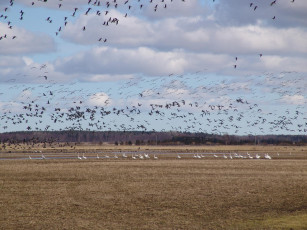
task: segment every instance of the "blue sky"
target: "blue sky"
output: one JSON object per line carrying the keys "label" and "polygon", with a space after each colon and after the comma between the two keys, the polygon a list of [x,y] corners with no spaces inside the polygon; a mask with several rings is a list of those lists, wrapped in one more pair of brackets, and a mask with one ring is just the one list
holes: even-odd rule
{"label": "blue sky", "polygon": [[[25,130],[30,126],[32,130],[61,129],[76,125],[68,122],[69,108],[78,106],[87,115],[91,114],[85,110],[95,108],[95,119],[86,118],[79,122],[82,129],[103,130],[164,130],[237,134],[305,134],[307,127],[306,95],[307,81],[306,73],[307,33],[306,2],[282,0],[271,6],[269,2],[252,1],[253,5],[243,0],[225,1],[168,1],[130,1],[126,5],[120,0],[116,9],[113,2],[107,9],[105,0],[98,6],[83,0],[37,1],[15,0],[12,7],[8,1],[1,1],[0,8],[0,56],[0,132],[8,131]],[[32,116],[24,107],[27,103],[47,108],[42,117]],[[65,115],[54,122],[55,108],[60,108]],[[110,18],[118,20],[118,25],[115,20],[106,27],[102,24]],[[96,115],[103,109],[112,112],[106,116]],[[16,116],[22,114],[26,118],[19,123],[15,122]],[[180,106],[165,107],[176,101]],[[23,20],[20,20],[20,10],[24,11]],[[73,18],[74,8],[79,8]],[[135,113],[134,106],[138,109],[140,113]],[[46,21],[49,16],[52,23]],[[90,8],[88,15],[84,13]]]}

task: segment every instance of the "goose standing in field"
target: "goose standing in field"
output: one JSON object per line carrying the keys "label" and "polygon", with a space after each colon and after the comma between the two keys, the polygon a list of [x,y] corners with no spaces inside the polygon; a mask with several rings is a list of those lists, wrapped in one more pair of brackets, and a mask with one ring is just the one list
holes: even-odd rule
{"label": "goose standing in field", "polygon": [[142,159],[144,159],[144,156],[141,154],[139,154],[139,158]]}
{"label": "goose standing in field", "polygon": [[158,158],[154,153],[154,159],[157,160]]}
{"label": "goose standing in field", "polygon": [[116,153],[114,155],[115,160],[116,159],[118,158],[118,157]]}
{"label": "goose standing in field", "polygon": [[218,158],[218,156],[216,154],[212,155],[216,158]]}
{"label": "goose standing in field", "polygon": [[256,159],[260,159],[261,156],[257,153],[255,157]]}
{"label": "goose standing in field", "polygon": [[227,156],[224,154],[223,153],[223,158],[226,159],[227,159]]}
{"label": "goose standing in field", "polygon": [[96,158],[99,159],[99,157],[98,152]]}
{"label": "goose standing in field", "polygon": [[247,151],[247,155],[249,159],[253,159],[253,158]]}
{"label": "goose standing in field", "polygon": [[144,157],[147,159],[151,159],[150,158],[149,154],[144,153]]}
{"label": "goose standing in field", "polygon": [[232,155],[230,154],[229,153],[229,158],[232,159],[233,159]]}
{"label": "goose standing in field", "polygon": [[123,158],[127,158],[127,156],[124,152],[122,155]]}
{"label": "goose standing in field", "polygon": [[271,156],[268,155],[268,153],[265,154],[265,159],[272,159]]}
{"label": "goose standing in field", "polygon": [[82,160],[82,159],[79,154],[78,152],[78,159],[81,160]]}
{"label": "goose standing in field", "polygon": [[82,157],[83,159],[87,159],[87,157],[85,157],[84,152]]}
{"label": "goose standing in field", "polygon": [[177,158],[180,159],[181,159],[181,156],[178,154],[177,153]]}
{"label": "goose standing in field", "polygon": [[136,160],[136,158],[132,153],[132,159]]}
{"label": "goose standing in field", "polygon": [[30,161],[32,159],[30,155],[29,157]]}
{"label": "goose standing in field", "polygon": [[46,159],[43,153],[41,158],[43,159]]}

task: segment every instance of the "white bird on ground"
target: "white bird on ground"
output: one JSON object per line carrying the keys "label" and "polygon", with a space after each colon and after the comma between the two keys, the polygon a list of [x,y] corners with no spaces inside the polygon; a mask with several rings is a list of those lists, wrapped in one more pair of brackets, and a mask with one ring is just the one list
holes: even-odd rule
{"label": "white bird on ground", "polygon": [[158,158],[154,153],[154,159],[157,160]]}
{"label": "white bird on ground", "polygon": [[132,159],[134,159],[135,161],[136,158],[132,153]]}
{"label": "white bird on ground", "polygon": [[247,151],[247,155],[249,159],[253,159],[253,158]]}
{"label": "white bird on ground", "polygon": [[122,155],[123,158],[127,158],[127,156],[124,152]]}
{"label": "white bird on ground", "polygon": [[30,161],[32,159],[30,155],[29,157]]}
{"label": "white bird on ground", "polygon": [[46,159],[43,153],[42,155],[42,159]]}
{"label": "white bird on ground", "polygon": [[96,158],[99,159],[99,155],[97,154]]}
{"label": "white bird on ground", "polygon": [[149,154],[144,153],[144,157],[148,159],[150,159],[150,158]]}
{"label": "white bird on ground", "polygon": [[265,154],[265,159],[272,159],[271,156],[270,156],[267,154]]}
{"label": "white bird on ground", "polygon": [[262,157],[257,153],[255,157],[256,159],[260,159]]}
{"label": "white bird on ground", "polygon": [[230,154],[229,153],[229,158],[232,159],[233,159],[232,155]]}
{"label": "white bird on ground", "polygon": [[178,154],[177,153],[177,158],[180,159],[181,159],[181,156]]}
{"label": "white bird on ground", "polygon": [[117,160],[118,157],[116,153],[114,156],[114,158],[116,158]]}
{"label": "white bird on ground", "polygon": [[87,159],[87,157],[85,157],[84,152],[82,157],[83,159]]}
{"label": "white bird on ground", "polygon": [[83,159],[79,156],[79,152],[78,155],[78,159],[81,160]]}
{"label": "white bird on ground", "polygon": [[216,154],[212,155],[216,158],[218,158],[218,156]]}
{"label": "white bird on ground", "polygon": [[144,157],[141,153],[139,156],[140,159],[144,159]]}
{"label": "white bird on ground", "polygon": [[223,156],[223,158],[227,159],[227,157],[224,153]]}

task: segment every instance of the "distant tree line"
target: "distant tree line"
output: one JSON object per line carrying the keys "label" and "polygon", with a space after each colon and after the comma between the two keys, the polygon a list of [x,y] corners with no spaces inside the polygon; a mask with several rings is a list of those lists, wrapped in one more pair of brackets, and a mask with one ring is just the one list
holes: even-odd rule
{"label": "distant tree line", "polygon": [[26,131],[22,132],[0,133],[0,143],[19,144],[23,143],[26,144],[32,144],[43,143],[47,144],[58,143],[85,143],[83,142],[99,144],[108,143],[119,145],[245,145],[249,144],[260,145],[307,145],[307,135],[261,135],[257,136],[249,135],[245,136],[225,135],[218,135],[202,133],[172,132],[145,132],[137,131],[133,132],[107,131],[103,132],[93,131]]}

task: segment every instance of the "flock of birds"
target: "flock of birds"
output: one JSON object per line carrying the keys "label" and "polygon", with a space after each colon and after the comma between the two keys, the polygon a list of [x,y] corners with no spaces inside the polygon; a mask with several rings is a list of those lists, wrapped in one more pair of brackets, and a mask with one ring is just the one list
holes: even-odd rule
{"label": "flock of birds", "polygon": [[[201,85],[194,86],[188,85],[189,80],[200,82],[205,76],[198,72],[192,77],[188,75],[176,76],[170,73],[169,78],[142,79],[136,78],[125,82],[116,90],[121,99],[112,98],[113,90],[109,89],[101,93],[94,93],[81,89],[74,89],[74,82],[70,88],[52,81],[52,76],[48,76],[47,65],[43,65],[30,67],[39,71],[38,77],[45,81],[35,89],[24,85],[11,86],[15,89],[19,87],[22,93],[38,91],[37,96],[25,96],[23,102],[18,102],[22,108],[18,108],[19,112],[13,112],[9,105],[0,116],[1,130],[11,130],[11,126],[23,127],[29,131],[75,130],[120,131],[162,131],[197,132],[248,134],[251,132],[264,134],[284,131],[288,133],[305,134],[307,130],[307,121],[304,102],[290,109],[285,108],[283,115],[279,110],[274,112],[268,109],[269,105],[260,105],[261,98],[257,98],[257,86],[270,86],[271,96],[278,97],[273,100],[280,100],[287,96],[302,95],[307,87],[303,76],[298,76],[292,73],[281,73],[275,76],[265,75],[261,81],[259,77],[246,77],[246,81],[239,84],[226,80],[217,81],[213,82],[209,79]],[[110,15],[111,9],[120,9],[126,18],[132,10],[140,10],[151,5],[154,11],[168,8],[173,1],[159,0],[138,1],[126,0],[115,0],[109,1],[87,0],[88,7],[83,13],[76,6],[70,15],[65,16],[62,23],[55,32],[57,36],[76,15],[85,15],[94,14],[98,17],[102,16],[108,19],[101,26],[119,25],[119,19]],[[10,0],[8,5],[0,15],[0,20],[4,20],[7,24],[9,29],[14,29],[7,12],[14,6],[14,0]],[[23,21],[27,14],[22,8],[18,19]],[[31,6],[35,7],[37,3],[47,3],[46,0],[38,0],[32,2]],[[68,1],[59,0],[58,8],[63,8]],[[45,16],[46,23],[54,23],[52,16]],[[107,37],[98,37],[97,42],[107,42]],[[86,32],[88,28],[84,25],[80,25],[80,32]],[[249,6],[255,10],[259,7],[252,1]],[[0,40],[8,38],[7,34],[0,35]],[[269,4],[273,7],[279,1],[275,0]],[[99,101],[98,105],[91,105],[90,101]],[[158,125],[166,128],[157,130]],[[283,86],[291,85],[291,90]],[[19,79],[10,79],[12,83]],[[15,34],[11,39],[18,39]],[[209,100],[203,97],[214,98]],[[234,63],[234,68],[239,67]],[[236,63],[239,57],[235,57]],[[239,132],[243,129],[248,131]],[[180,0],[184,4],[185,0]]]}
{"label": "flock of birds", "polygon": [[[0,116],[1,125],[3,130],[16,126],[23,127],[29,131],[47,131],[62,130],[127,131],[167,131],[213,133],[218,134],[231,133],[247,135],[255,133],[262,134],[279,132],[301,134],[307,133],[307,122],[305,104],[292,105],[291,107],[284,101],[284,110],[279,106],[282,104],[281,99],[288,95],[302,95],[306,86],[304,76],[293,73],[281,73],[277,76],[265,75],[262,79],[257,76],[246,77],[240,84],[225,79],[218,81],[202,74],[175,76],[167,78],[135,78],[118,85],[107,88],[107,84],[97,85],[97,89],[90,90],[78,87],[78,83],[71,83],[70,87],[59,84],[41,84],[36,87],[26,87],[26,85],[13,85],[14,91],[18,88],[20,93],[17,97],[22,97],[23,101],[15,101],[20,112],[13,112],[10,103]],[[274,100],[269,105],[262,105],[264,97],[270,97]],[[264,96],[257,91],[264,89],[271,90]],[[280,104],[274,108],[274,101]],[[98,89],[105,93],[95,93]],[[291,84],[292,92],[289,87],[283,87]],[[194,81],[202,84],[193,85]]]}
{"label": "flock of birds", "polygon": [[[142,160],[151,159],[156,160],[160,159],[160,158],[158,154],[140,153],[123,153],[119,154],[115,153],[112,156],[107,154],[103,155],[97,153],[96,156],[92,154],[87,156],[83,153],[77,153],[77,156],[55,156],[49,155],[51,156],[46,156],[40,151],[41,156],[36,155],[34,156],[29,155],[28,159],[33,160],[59,159],[64,158],[84,160],[91,159],[123,159],[138,160]],[[246,154],[237,153],[209,154],[208,153],[204,154],[200,153],[192,154],[178,154],[180,153],[175,154],[175,160],[176,159],[208,159],[212,158],[229,159],[262,159],[271,160],[272,156],[267,153],[259,154],[261,153],[251,154],[247,152]],[[169,155],[165,158],[164,154],[162,154],[163,157],[161,159],[172,159],[174,156],[169,156]],[[280,155],[277,153],[278,157]]]}
{"label": "flock of birds", "polygon": [[[124,17],[128,17],[132,11],[141,10],[149,4],[153,6],[153,11],[156,12],[161,9],[167,9],[169,4],[173,3],[173,0],[166,2],[168,0],[150,0],[145,2],[144,0],[93,0],[86,0],[88,6],[83,13],[79,7],[74,7],[72,13],[64,16],[62,24],[57,26],[57,31],[54,32],[57,37],[64,29],[69,23],[69,19],[73,20],[77,15],[87,15],[94,14],[98,17],[104,17],[104,20],[101,26],[119,25],[119,19],[111,15],[111,9],[119,10],[123,13]],[[13,26],[9,16],[6,14],[14,4],[14,0],[10,0],[9,5],[4,8],[4,12],[0,15],[0,19],[3,19],[8,25],[9,29],[13,29]],[[41,4],[43,3],[47,4],[47,0],[38,0],[36,1],[32,1],[31,6],[36,7],[37,3]],[[69,4],[69,0],[66,1],[62,0],[58,0],[58,9],[63,8],[67,1]],[[48,24],[54,23],[52,16],[48,16],[44,19]],[[20,10],[20,15],[19,20],[24,20],[25,12],[24,10]],[[100,37],[96,40],[99,42],[107,42],[107,38]],[[80,27],[80,31],[86,32],[87,28],[86,24]],[[7,34],[1,35],[0,33],[0,40],[8,38]],[[11,39],[15,39],[18,37],[14,34]],[[180,1],[185,2],[185,0]]]}
{"label": "flock of birds", "polygon": [[[133,11],[151,7],[154,12],[162,9],[166,9],[175,1],[171,0],[115,0],[85,0],[88,6],[83,13],[79,7],[74,7],[71,13],[63,17],[63,22],[57,26],[57,31],[55,31],[55,35],[57,36],[62,32],[69,22],[70,18],[72,21],[78,14],[82,15],[83,14],[85,15],[94,14],[99,17],[103,16],[105,20],[103,21],[102,26],[111,26],[112,24],[117,25],[119,24],[119,19],[111,15],[111,9],[119,10],[123,13],[124,17],[128,17]],[[3,19],[3,21],[7,23],[9,29],[13,30],[12,20],[11,22],[10,18],[7,13],[14,5],[14,0],[9,0],[8,5],[4,7],[3,11],[0,15],[0,20]],[[48,0],[35,0],[37,1],[32,1],[31,6],[35,8],[37,4],[48,3]],[[59,9],[65,7],[65,4],[70,0],[58,0],[57,6]],[[19,20],[24,20],[25,12],[22,8],[19,13]],[[52,16],[48,16],[44,19],[48,24],[54,23]],[[255,2],[250,2],[249,5],[255,12],[258,7]],[[107,42],[108,39],[105,37],[100,37],[96,39],[99,42]],[[80,31],[86,32],[87,26],[85,25],[80,26]],[[7,34],[0,35],[0,40],[9,38]],[[277,0],[274,0],[269,4],[271,7],[277,4]],[[10,38],[16,39],[18,35],[14,35]],[[273,16],[272,19],[275,20],[277,16]],[[290,0],[291,4],[296,0]],[[233,68],[237,68],[237,64],[235,64]],[[179,1],[185,3],[185,0],[181,0]],[[215,0],[211,1],[215,3]],[[263,54],[258,54],[261,56]]]}

